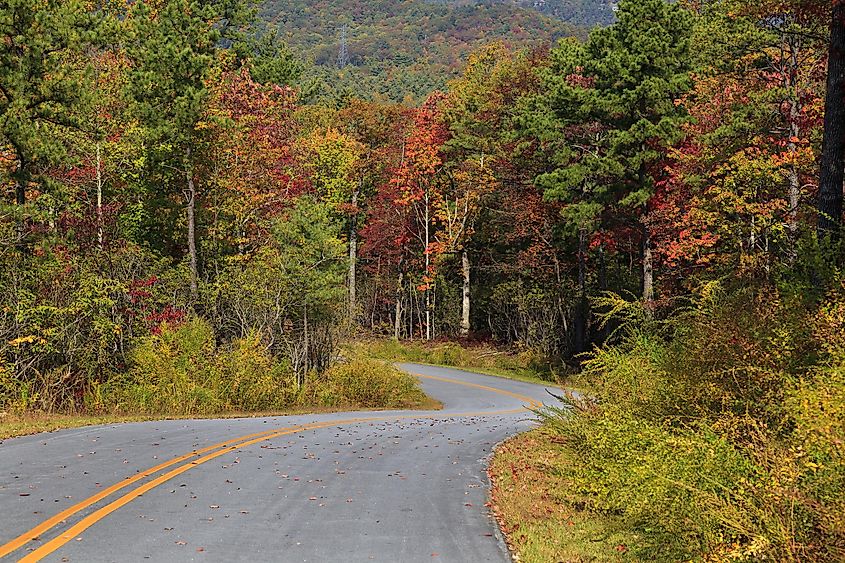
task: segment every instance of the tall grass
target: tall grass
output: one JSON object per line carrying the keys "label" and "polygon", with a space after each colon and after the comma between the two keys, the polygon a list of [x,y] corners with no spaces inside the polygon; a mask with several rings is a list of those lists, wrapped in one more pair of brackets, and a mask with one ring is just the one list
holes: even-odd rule
{"label": "tall grass", "polygon": [[[131,353],[125,370],[92,382],[77,403],[76,413],[139,416],[179,416],[258,412],[279,412],[293,409],[328,408],[370,409],[431,407],[436,406],[420,389],[415,379],[384,362],[365,358],[358,358],[332,367],[322,374],[310,373],[302,385],[288,365],[273,356],[258,332],[226,344],[219,344],[208,322],[200,318],[194,318],[176,327],[165,327],[158,334],[138,339]],[[17,385],[7,372],[0,370],[0,393],[6,408],[13,412],[31,412],[41,389]]]}
{"label": "tall grass", "polygon": [[845,358],[836,342],[845,340],[845,293],[830,298],[842,306],[828,307],[830,315],[811,305],[790,301],[773,292],[751,292],[728,296],[689,313],[659,330],[630,329],[620,344],[597,351],[579,380],[593,392],[590,400],[574,400],[565,408],[548,409],[544,414],[549,430],[554,431],[577,463],[572,477],[595,513],[611,513],[640,539],[629,547],[633,555],[647,560],[774,561],[845,561]]}

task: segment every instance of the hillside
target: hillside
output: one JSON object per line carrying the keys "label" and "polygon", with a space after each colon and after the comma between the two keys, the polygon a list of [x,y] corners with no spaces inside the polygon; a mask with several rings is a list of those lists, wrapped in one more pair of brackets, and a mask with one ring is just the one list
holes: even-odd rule
{"label": "hillside", "polygon": [[[597,25],[610,25],[615,19],[614,12],[615,6],[619,3],[615,0],[498,0],[514,5],[534,10],[551,17],[565,21],[578,26],[593,27]],[[446,4],[471,4],[474,0],[430,0]]]}
{"label": "hillside", "polygon": [[[351,95],[401,100],[409,96],[418,99],[435,89],[444,86],[447,80],[457,75],[467,54],[483,45],[496,41],[531,46],[549,45],[566,36],[584,36],[588,25],[601,21],[598,10],[582,10],[583,5],[602,5],[598,0],[557,0],[550,2],[523,0],[516,2],[488,2],[404,0],[268,0],[262,5],[261,17],[279,29],[281,37],[313,67],[309,73],[322,79],[324,94],[340,97]],[[561,13],[567,4],[582,6],[570,20],[583,18],[583,25],[544,15],[542,11],[554,14]],[[342,31],[345,27],[347,36],[348,64],[341,71],[339,61]]]}

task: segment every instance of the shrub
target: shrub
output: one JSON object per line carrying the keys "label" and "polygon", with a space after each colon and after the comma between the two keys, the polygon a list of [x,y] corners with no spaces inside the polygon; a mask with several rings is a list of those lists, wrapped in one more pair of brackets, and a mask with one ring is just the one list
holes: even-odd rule
{"label": "shrub", "polygon": [[559,435],[579,467],[573,479],[590,501],[592,511],[614,514],[641,538],[630,550],[641,558],[663,560],[698,559],[744,561],[828,561],[845,559],[845,378],[845,359],[839,355],[838,333],[840,302],[833,297],[823,308],[783,299],[775,291],[765,289],[729,295],[697,305],[675,320],[643,330],[629,329],[622,340],[593,354],[579,380],[591,396],[569,399],[568,409],[550,409],[543,414],[549,429]]}
{"label": "shrub", "polygon": [[253,411],[282,409],[292,404],[296,395],[292,373],[272,357],[256,332],[233,342],[230,347],[217,348],[212,328],[203,319],[195,318],[175,328],[164,326],[159,334],[142,339],[131,355],[128,374],[116,376],[104,385],[96,387],[96,396],[91,396],[91,403],[101,405],[109,410],[126,413],[182,415],[207,414],[236,411]]}
{"label": "shrub", "polygon": [[388,364],[375,360],[357,359],[350,362],[336,365],[329,369],[323,376],[315,378],[307,383],[300,398],[306,404],[315,404],[327,407],[400,408],[414,408],[425,404],[426,397],[412,376],[399,370]]}

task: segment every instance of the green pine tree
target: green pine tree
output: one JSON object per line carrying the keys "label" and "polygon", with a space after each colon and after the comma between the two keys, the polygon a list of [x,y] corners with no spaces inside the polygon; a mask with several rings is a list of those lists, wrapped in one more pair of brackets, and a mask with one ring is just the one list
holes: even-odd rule
{"label": "green pine tree", "polygon": [[166,196],[182,194],[185,203],[186,235],[191,276],[191,293],[196,300],[199,274],[196,212],[198,195],[196,170],[208,140],[204,124],[210,95],[209,80],[218,65],[218,51],[224,42],[238,36],[251,12],[242,8],[251,4],[229,0],[166,0],[154,7],[149,2],[136,2],[130,10],[127,25],[129,36],[127,52],[133,63],[130,73],[128,89],[131,110],[145,132],[146,159],[150,169],[158,171],[157,183],[165,186]]}
{"label": "green pine tree", "polygon": [[16,204],[26,204],[26,193],[37,167],[43,163],[55,163],[66,154],[63,137],[52,133],[58,128],[78,128],[76,116],[88,97],[88,62],[81,56],[87,47],[99,41],[102,37],[104,17],[102,12],[89,10],[80,0],[14,0],[0,3],[0,132],[12,148],[16,162],[16,170],[13,174]]}
{"label": "green pine tree", "polygon": [[619,4],[617,24],[592,32],[586,44],[565,43],[554,52],[552,72],[547,78],[548,92],[545,102],[548,112],[544,125],[558,143],[557,168],[538,179],[549,198],[567,202],[568,219],[581,238],[596,226],[605,210],[612,206],[618,215],[629,215],[642,231],[643,251],[643,297],[646,302],[653,300],[653,277],[649,231],[642,219],[648,202],[654,192],[656,168],[664,153],[664,149],[678,139],[682,123],[688,118],[685,109],[675,102],[690,86],[690,38],[692,31],[692,15],[680,5],[662,0],[625,0]]}

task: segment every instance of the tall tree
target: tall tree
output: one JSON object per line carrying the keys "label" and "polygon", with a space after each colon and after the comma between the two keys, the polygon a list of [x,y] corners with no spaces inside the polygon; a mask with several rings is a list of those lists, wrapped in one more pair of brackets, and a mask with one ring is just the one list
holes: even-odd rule
{"label": "tall tree", "polygon": [[97,42],[102,30],[103,13],[89,8],[80,0],[20,0],[0,3],[0,131],[11,146],[15,157],[15,202],[22,206],[25,202],[36,163],[54,161],[66,153],[61,138],[50,133],[51,129],[77,127],[76,112],[85,101],[88,90],[84,85],[87,78],[85,59],[80,56],[88,45]]}
{"label": "tall tree", "polygon": [[316,131],[304,139],[306,166],[312,186],[322,200],[339,216],[345,219],[348,236],[348,312],[350,321],[357,317],[358,224],[357,219],[359,212],[358,204],[362,185],[360,170],[365,149],[362,144],[333,129],[322,131]]}
{"label": "tall tree", "polygon": [[425,338],[430,341],[436,332],[433,323],[435,279],[435,267],[434,254],[436,250],[433,230],[435,217],[434,203],[439,200],[438,185],[439,177],[444,165],[442,151],[444,142],[448,139],[448,132],[443,121],[441,105],[445,96],[441,92],[434,92],[415,113],[414,126],[404,146],[403,159],[394,179],[402,195],[398,203],[409,206],[415,215],[417,228],[413,234],[418,241],[423,252],[424,270],[421,281],[417,288],[424,293],[425,307]]}
{"label": "tall tree", "polygon": [[130,10],[128,25],[129,38],[127,51],[133,64],[130,74],[128,93],[132,101],[132,111],[145,129],[149,162],[168,172],[163,179],[170,193],[181,193],[184,199],[188,256],[191,275],[191,294],[196,300],[198,291],[199,266],[197,237],[198,163],[203,151],[208,129],[203,126],[210,96],[208,81],[215,67],[217,47],[225,29],[237,24],[229,19],[229,1],[165,0],[159,4],[136,2]]}
{"label": "tall tree", "polygon": [[[580,142],[565,143],[561,159],[565,164],[552,176],[546,176],[547,197],[567,199],[577,192],[583,203],[580,207],[596,216],[609,206],[620,216],[628,215],[641,234],[642,296],[646,304],[654,300],[654,276],[651,235],[644,218],[666,148],[678,139],[680,125],[687,120],[685,109],[675,102],[689,89],[691,16],[681,5],[658,0],[624,0],[619,5],[617,23],[607,28],[595,30],[583,48],[567,44],[556,57],[549,83],[548,106],[557,121],[557,128],[570,124],[578,126],[593,124],[586,132],[595,140],[587,150]],[[571,112],[574,106],[579,113],[579,123],[573,123]],[[590,161],[585,168],[584,157]]]}
{"label": "tall tree", "polygon": [[824,136],[819,184],[818,208],[819,214],[818,230],[820,238],[830,237],[839,238],[842,224],[843,202],[843,181],[845,181],[845,3],[841,0],[833,0],[829,3],[830,9],[830,31],[824,125]]}

